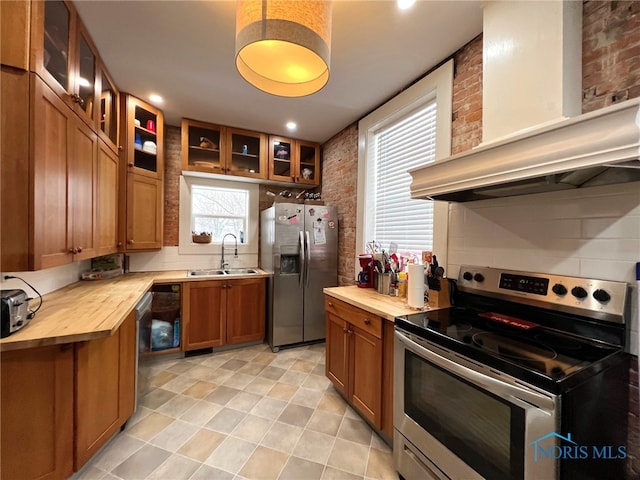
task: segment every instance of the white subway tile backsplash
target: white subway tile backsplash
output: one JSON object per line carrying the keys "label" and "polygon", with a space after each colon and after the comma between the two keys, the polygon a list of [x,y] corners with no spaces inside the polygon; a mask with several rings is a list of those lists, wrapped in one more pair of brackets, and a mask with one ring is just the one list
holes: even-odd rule
{"label": "white subway tile backsplash", "polygon": [[[214,268],[219,268],[220,264],[221,255],[180,254],[177,247],[165,247],[158,251],[134,253],[129,255],[130,260],[129,267],[131,272],[142,271],[159,271]],[[230,267],[234,268],[245,267],[258,267],[258,254],[239,254],[237,259],[225,252],[225,258],[228,262]]]}
{"label": "white subway tile backsplash", "polygon": [[620,217],[598,218],[590,218],[582,220],[581,234],[582,238],[610,238],[614,239],[618,238],[633,239],[637,239],[640,235],[640,216],[635,216],[628,215]]}
{"label": "white subway tile backsplash", "polygon": [[629,260],[625,261],[602,259],[580,259],[580,267],[578,276],[582,277],[616,281],[622,281],[633,284],[635,281],[635,266],[636,260]]}

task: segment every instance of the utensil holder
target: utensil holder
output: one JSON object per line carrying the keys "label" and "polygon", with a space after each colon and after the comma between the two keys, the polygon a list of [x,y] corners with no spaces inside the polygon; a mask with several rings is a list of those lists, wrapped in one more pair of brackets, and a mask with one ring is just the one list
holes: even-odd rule
{"label": "utensil holder", "polygon": [[376,277],[377,279],[377,292],[386,295],[390,295],[391,281],[391,273],[377,273]]}
{"label": "utensil holder", "polygon": [[447,308],[451,306],[450,298],[449,285],[449,281],[445,278],[443,278],[440,283],[441,283],[441,291],[429,289],[429,299],[428,304],[430,308]]}

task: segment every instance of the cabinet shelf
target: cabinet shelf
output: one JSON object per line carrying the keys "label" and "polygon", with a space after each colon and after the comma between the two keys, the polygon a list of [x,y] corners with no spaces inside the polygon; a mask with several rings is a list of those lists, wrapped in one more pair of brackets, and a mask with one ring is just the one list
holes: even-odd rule
{"label": "cabinet shelf", "polygon": [[134,146],[134,150],[136,153],[140,153],[146,155],[150,157],[157,157],[157,154],[150,153],[145,151],[140,148]]}
{"label": "cabinet shelf", "polygon": [[252,154],[247,154],[240,152],[232,152],[232,155],[237,156],[252,158],[258,158],[258,155]]}
{"label": "cabinet shelf", "polygon": [[139,126],[135,125],[135,130],[143,132],[149,135],[151,135],[155,137],[157,134],[157,132],[149,130],[141,126]]}
{"label": "cabinet shelf", "polygon": [[209,152],[214,152],[218,153],[221,151],[218,149],[208,148],[192,145],[190,145],[189,148],[190,149]]}

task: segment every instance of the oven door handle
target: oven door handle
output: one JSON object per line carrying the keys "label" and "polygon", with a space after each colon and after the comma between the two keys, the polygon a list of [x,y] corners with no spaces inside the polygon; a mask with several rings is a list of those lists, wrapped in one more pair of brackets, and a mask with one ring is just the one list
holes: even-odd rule
{"label": "oven door handle", "polygon": [[457,363],[434,352],[414,341],[405,334],[396,329],[396,338],[401,342],[409,349],[426,360],[475,384],[482,387],[495,394],[503,398],[509,397],[523,401],[544,411],[550,414],[555,410],[555,403],[553,398],[519,386],[498,380],[465,366]]}

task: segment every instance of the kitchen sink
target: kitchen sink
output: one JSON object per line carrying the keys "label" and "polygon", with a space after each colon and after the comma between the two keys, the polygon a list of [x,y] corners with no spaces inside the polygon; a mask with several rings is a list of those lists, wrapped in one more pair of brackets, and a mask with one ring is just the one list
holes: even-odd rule
{"label": "kitchen sink", "polygon": [[189,270],[187,274],[188,277],[211,277],[233,275],[255,275],[260,273],[257,269],[249,268],[233,268],[231,269],[222,270],[220,269],[207,269]]}
{"label": "kitchen sink", "polygon": [[187,275],[188,277],[195,276],[199,277],[204,276],[222,276],[226,274],[223,270],[215,269],[200,269],[198,270],[189,270]]}
{"label": "kitchen sink", "polygon": [[250,275],[259,274],[259,272],[255,269],[237,268],[233,268],[235,269],[230,269],[224,270],[225,273],[229,275]]}

